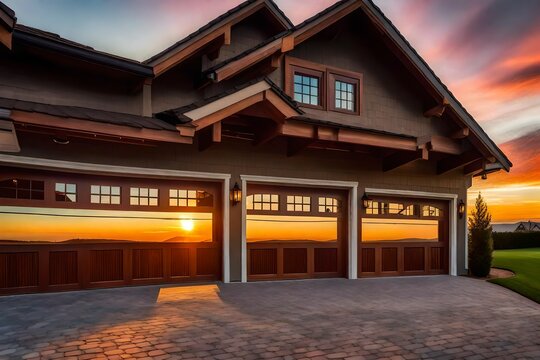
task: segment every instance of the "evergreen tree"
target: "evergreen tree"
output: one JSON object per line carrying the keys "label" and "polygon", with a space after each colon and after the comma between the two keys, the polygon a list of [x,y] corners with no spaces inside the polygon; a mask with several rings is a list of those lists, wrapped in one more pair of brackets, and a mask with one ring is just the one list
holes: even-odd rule
{"label": "evergreen tree", "polygon": [[475,205],[468,220],[469,230],[469,267],[471,272],[474,276],[483,277],[488,275],[491,267],[493,247],[491,220],[491,214],[490,214],[486,203],[480,193],[476,199]]}

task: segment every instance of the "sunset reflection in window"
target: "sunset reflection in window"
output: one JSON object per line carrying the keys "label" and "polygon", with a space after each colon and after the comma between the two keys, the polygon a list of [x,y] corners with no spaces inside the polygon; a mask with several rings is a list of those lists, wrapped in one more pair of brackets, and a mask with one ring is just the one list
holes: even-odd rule
{"label": "sunset reflection in window", "polygon": [[333,217],[296,216],[258,215],[248,215],[247,220],[246,237],[248,242],[277,241],[304,241],[333,242],[337,241],[337,233],[338,225],[337,218]]}
{"label": "sunset reflection in window", "polygon": [[0,223],[2,227],[0,234],[0,242],[84,242],[131,241],[154,242],[212,242],[212,213],[132,211],[100,210],[67,209],[0,206]]}
{"label": "sunset reflection in window", "polygon": [[438,220],[424,220],[402,219],[384,219],[366,218],[362,220],[362,241],[438,241]]}

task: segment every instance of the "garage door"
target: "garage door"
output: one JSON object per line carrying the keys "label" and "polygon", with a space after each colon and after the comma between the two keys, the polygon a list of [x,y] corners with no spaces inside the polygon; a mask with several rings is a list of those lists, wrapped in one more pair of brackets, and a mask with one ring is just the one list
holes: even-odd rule
{"label": "garage door", "polygon": [[70,174],[4,168],[0,179],[0,221],[2,228],[0,235],[0,293],[48,291],[187,281],[216,280],[221,279],[221,227],[218,220],[221,207],[220,185],[208,182],[163,180]]}
{"label": "garage door", "polygon": [[369,206],[362,211],[362,217],[359,227],[359,276],[382,276],[448,274],[449,252],[448,203],[443,201],[430,201],[419,199],[401,199],[381,197],[369,200]]}
{"label": "garage door", "polygon": [[295,188],[255,185],[249,184],[246,200],[247,213],[246,226],[248,280],[294,279],[344,276],[346,263],[345,248],[347,228],[347,203],[345,194],[339,190]]}

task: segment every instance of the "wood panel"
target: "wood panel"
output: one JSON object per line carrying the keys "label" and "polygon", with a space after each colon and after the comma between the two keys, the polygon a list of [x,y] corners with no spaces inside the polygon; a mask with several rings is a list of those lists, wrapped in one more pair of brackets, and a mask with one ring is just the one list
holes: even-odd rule
{"label": "wood panel", "polygon": [[308,248],[283,248],[283,274],[308,273]]}
{"label": "wood panel", "polygon": [[132,249],[132,278],[135,279],[162,278],[163,276],[163,253],[162,249]]}
{"label": "wood panel", "polygon": [[249,273],[252,275],[268,275],[277,274],[277,249],[273,248],[273,249],[250,249],[249,268]]}
{"label": "wood panel", "polygon": [[424,247],[404,247],[404,271],[424,271],[425,267],[425,251]]}
{"label": "wood panel", "polygon": [[0,253],[0,288],[14,288],[33,287],[38,286],[38,252],[18,252],[16,253]]}
{"label": "wood panel", "polygon": [[431,251],[430,258],[431,259],[430,264],[430,269],[433,271],[443,271],[446,267],[446,260],[445,262],[446,256],[446,252],[444,247],[433,247],[429,250]]}
{"label": "wood panel", "polygon": [[196,275],[215,275],[219,272],[220,262],[220,258],[218,249],[214,248],[196,248]]}
{"label": "wood panel", "polygon": [[186,248],[171,249],[171,276],[176,277],[185,277],[190,275],[190,262],[189,255],[190,249]]}
{"label": "wood panel", "polygon": [[314,248],[314,262],[315,260],[314,269],[315,272],[338,272],[338,249],[334,248]]}
{"label": "wood panel", "polygon": [[122,249],[114,249],[110,250],[90,250],[90,282],[119,281],[123,280],[123,253]]}
{"label": "wood panel", "polygon": [[361,250],[360,248],[361,258],[361,272],[366,273],[374,273],[376,269],[375,248],[362,248]]}
{"label": "wood panel", "polygon": [[77,251],[51,251],[49,254],[49,285],[59,285],[78,284],[78,260]]}
{"label": "wood panel", "polygon": [[398,272],[398,251],[397,247],[383,247],[381,250],[381,270],[384,272]]}

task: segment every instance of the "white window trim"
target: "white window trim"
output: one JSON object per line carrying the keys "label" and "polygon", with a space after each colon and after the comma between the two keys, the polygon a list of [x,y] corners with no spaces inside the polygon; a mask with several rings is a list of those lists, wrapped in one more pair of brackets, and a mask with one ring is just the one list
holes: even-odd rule
{"label": "white window trim", "polygon": [[369,195],[387,195],[404,196],[422,198],[437,199],[448,200],[450,204],[449,215],[449,220],[450,224],[449,229],[449,240],[450,244],[449,259],[450,266],[449,273],[453,276],[457,276],[457,221],[458,217],[457,210],[457,203],[458,195],[456,194],[441,193],[417,191],[389,189],[367,188],[364,190]]}
{"label": "white window trim", "polygon": [[223,261],[222,275],[224,283],[230,283],[230,253],[229,249],[230,245],[230,218],[230,203],[229,198],[231,174],[220,173],[200,172],[149,168],[118,166],[77,162],[39,158],[12,155],[0,154],[0,164],[26,168],[30,167],[36,169],[57,170],[74,173],[86,173],[108,175],[133,175],[144,178],[171,179],[217,180],[222,182],[223,206],[222,210],[223,216],[223,242],[222,246],[223,250]]}
{"label": "white window trim", "polygon": [[299,186],[303,187],[307,186],[319,188],[330,188],[345,189],[349,190],[349,217],[348,254],[349,256],[347,276],[350,279],[357,279],[357,240],[358,218],[357,214],[358,208],[358,182],[309,179],[281,177],[273,177],[250,175],[240,175],[242,191],[244,195],[242,198],[241,255],[241,282],[247,282],[247,249],[246,226],[247,215],[246,198],[248,183],[287,185]]}

